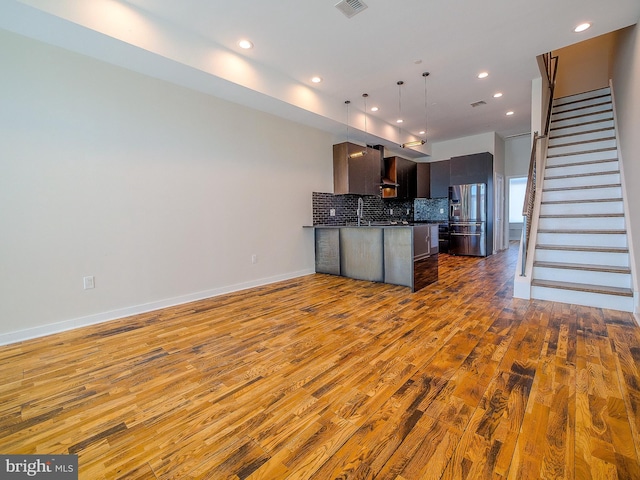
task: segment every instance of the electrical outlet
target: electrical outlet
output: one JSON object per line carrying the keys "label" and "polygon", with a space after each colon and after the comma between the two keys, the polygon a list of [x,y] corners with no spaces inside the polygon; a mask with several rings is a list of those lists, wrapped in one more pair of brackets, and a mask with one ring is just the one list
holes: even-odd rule
{"label": "electrical outlet", "polygon": [[392,215],[393,215],[393,211],[392,207],[389,211],[389,214]]}
{"label": "electrical outlet", "polygon": [[331,210],[330,208],[329,214],[331,217],[335,217],[335,213],[336,213],[334,208],[332,208]]}
{"label": "electrical outlet", "polygon": [[256,264],[258,260],[257,254],[252,254],[251,258],[251,262],[252,264]]}
{"label": "electrical outlet", "polygon": [[94,276],[86,276],[84,277],[83,278],[83,286],[85,290],[95,288],[95,281]]}
{"label": "electrical outlet", "polygon": [[410,208],[407,208],[406,213],[408,216],[410,213]]}
{"label": "electrical outlet", "polygon": [[444,209],[442,208],[441,207],[439,211],[441,215],[442,214],[444,213]]}

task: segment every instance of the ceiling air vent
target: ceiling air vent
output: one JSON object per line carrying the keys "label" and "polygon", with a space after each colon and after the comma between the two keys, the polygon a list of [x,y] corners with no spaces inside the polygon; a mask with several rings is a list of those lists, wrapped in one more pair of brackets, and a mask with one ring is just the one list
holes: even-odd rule
{"label": "ceiling air vent", "polygon": [[470,104],[471,106],[475,108],[476,107],[483,106],[481,105],[486,105],[486,102],[481,100],[481,101],[474,102]]}
{"label": "ceiling air vent", "polygon": [[334,6],[337,8],[347,17],[350,18],[366,9],[367,5],[363,2],[359,0],[343,0],[338,3]]}

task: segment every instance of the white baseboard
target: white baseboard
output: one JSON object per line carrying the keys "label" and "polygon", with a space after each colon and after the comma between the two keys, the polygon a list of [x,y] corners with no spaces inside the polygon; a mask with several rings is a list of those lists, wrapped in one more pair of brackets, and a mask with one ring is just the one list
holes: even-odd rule
{"label": "white baseboard", "polygon": [[12,332],[0,334],[0,345],[5,345],[87,326],[110,321],[165,308],[214,297],[221,295],[291,279],[315,273],[314,269],[309,270],[303,270],[222,287],[152,302],[94,314],[77,318]]}

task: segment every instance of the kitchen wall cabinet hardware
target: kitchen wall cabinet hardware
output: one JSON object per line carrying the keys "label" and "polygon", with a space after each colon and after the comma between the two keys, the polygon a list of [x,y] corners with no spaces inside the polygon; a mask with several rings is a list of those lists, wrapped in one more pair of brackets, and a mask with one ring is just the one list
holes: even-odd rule
{"label": "kitchen wall cabinet hardware", "polygon": [[[380,186],[381,156],[380,151],[369,147],[365,147],[350,143],[344,142],[333,146],[334,194],[380,195]],[[355,158],[349,158],[349,154],[365,151],[365,155]]]}

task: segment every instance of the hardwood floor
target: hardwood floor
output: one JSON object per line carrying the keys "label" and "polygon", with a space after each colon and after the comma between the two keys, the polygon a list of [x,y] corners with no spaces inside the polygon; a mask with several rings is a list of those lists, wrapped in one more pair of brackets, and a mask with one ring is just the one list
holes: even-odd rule
{"label": "hardwood floor", "polygon": [[517,253],[513,246],[509,251],[486,258],[440,256],[440,281],[412,295],[408,288],[356,281],[328,275],[314,275],[0,348],[0,453],[78,453],[81,479],[121,478],[126,479],[367,479],[640,479],[640,329],[630,314],[549,302],[512,299],[512,279]]}

